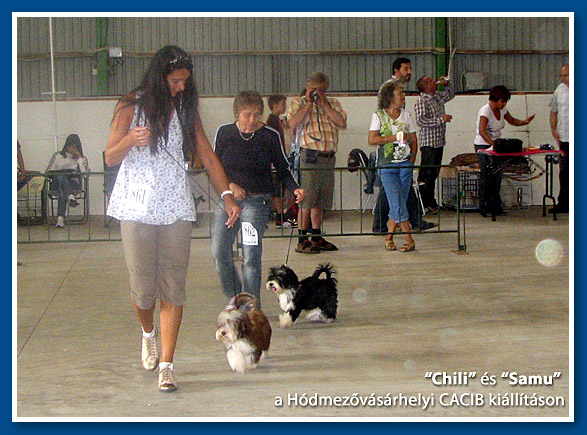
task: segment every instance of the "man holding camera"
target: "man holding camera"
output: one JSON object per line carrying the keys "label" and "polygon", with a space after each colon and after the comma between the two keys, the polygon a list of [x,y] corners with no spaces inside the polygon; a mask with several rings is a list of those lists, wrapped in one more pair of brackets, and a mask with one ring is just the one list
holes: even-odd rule
{"label": "man holding camera", "polygon": [[[332,207],[334,184],[334,172],[338,142],[338,130],[346,128],[347,116],[338,100],[334,98],[327,98],[326,94],[329,84],[329,79],[324,73],[316,72],[308,77],[304,95],[293,99],[287,111],[287,119],[289,126],[293,129],[300,127],[300,187],[306,192],[306,196],[299,206],[298,223],[299,241],[295,252],[311,254],[323,251],[333,251],[338,249],[335,245],[327,241],[321,236],[321,232],[324,210]],[[311,236],[311,240],[308,239],[308,232]]]}

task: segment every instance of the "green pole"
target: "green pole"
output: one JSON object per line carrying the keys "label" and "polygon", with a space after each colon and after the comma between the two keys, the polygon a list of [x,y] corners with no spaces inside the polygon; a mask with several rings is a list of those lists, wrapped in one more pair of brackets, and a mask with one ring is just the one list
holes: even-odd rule
{"label": "green pole", "polygon": [[109,72],[107,45],[108,17],[96,17],[97,41],[97,47],[100,51],[96,52],[96,71],[97,91],[98,95],[109,95]]}
{"label": "green pole", "polygon": [[448,71],[447,38],[447,17],[438,17],[435,19],[436,23],[436,47],[438,51],[436,55],[436,73],[437,77],[446,76]]}

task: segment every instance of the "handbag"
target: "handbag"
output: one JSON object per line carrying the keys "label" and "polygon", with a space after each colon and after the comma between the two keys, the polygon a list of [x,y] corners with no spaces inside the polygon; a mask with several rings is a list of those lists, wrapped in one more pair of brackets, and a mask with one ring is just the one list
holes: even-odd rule
{"label": "handbag", "polygon": [[509,153],[521,153],[523,149],[523,144],[522,140],[518,139],[506,138],[499,138],[494,141],[493,148],[495,152],[500,154]]}

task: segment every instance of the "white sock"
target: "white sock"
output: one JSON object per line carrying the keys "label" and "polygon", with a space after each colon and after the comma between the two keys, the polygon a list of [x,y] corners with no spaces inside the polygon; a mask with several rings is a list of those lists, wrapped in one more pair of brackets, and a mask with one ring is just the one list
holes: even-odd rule
{"label": "white sock", "polygon": [[153,338],[155,336],[156,332],[156,328],[154,326],[153,329],[150,333],[146,333],[144,329],[142,327],[143,336],[146,338]]}
{"label": "white sock", "polygon": [[159,371],[161,371],[167,368],[170,368],[172,371],[174,368],[173,363],[171,362],[160,362],[159,367]]}

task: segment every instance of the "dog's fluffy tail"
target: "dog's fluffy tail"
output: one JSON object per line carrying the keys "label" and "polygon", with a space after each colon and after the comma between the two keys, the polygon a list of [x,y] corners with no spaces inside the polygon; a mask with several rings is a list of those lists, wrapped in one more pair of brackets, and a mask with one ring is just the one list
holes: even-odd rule
{"label": "dog's fluffy tail", "polygon": [[242,292],[237,295],[230,300],[227,308],[231,307],[236,308],[243,312],[255,311],[260,309],[259,302],[256,297],[251,294],[246,292]]}
{"label": "dog's fluffy tail", "polygon": [[313,276],[314,278],[318,279],[321,274],[323,273],[326,275],[326,279],[336,283],[337,281],[334,275],[336,271],[331,263],[323,263],[318,266],[315,270]]}

